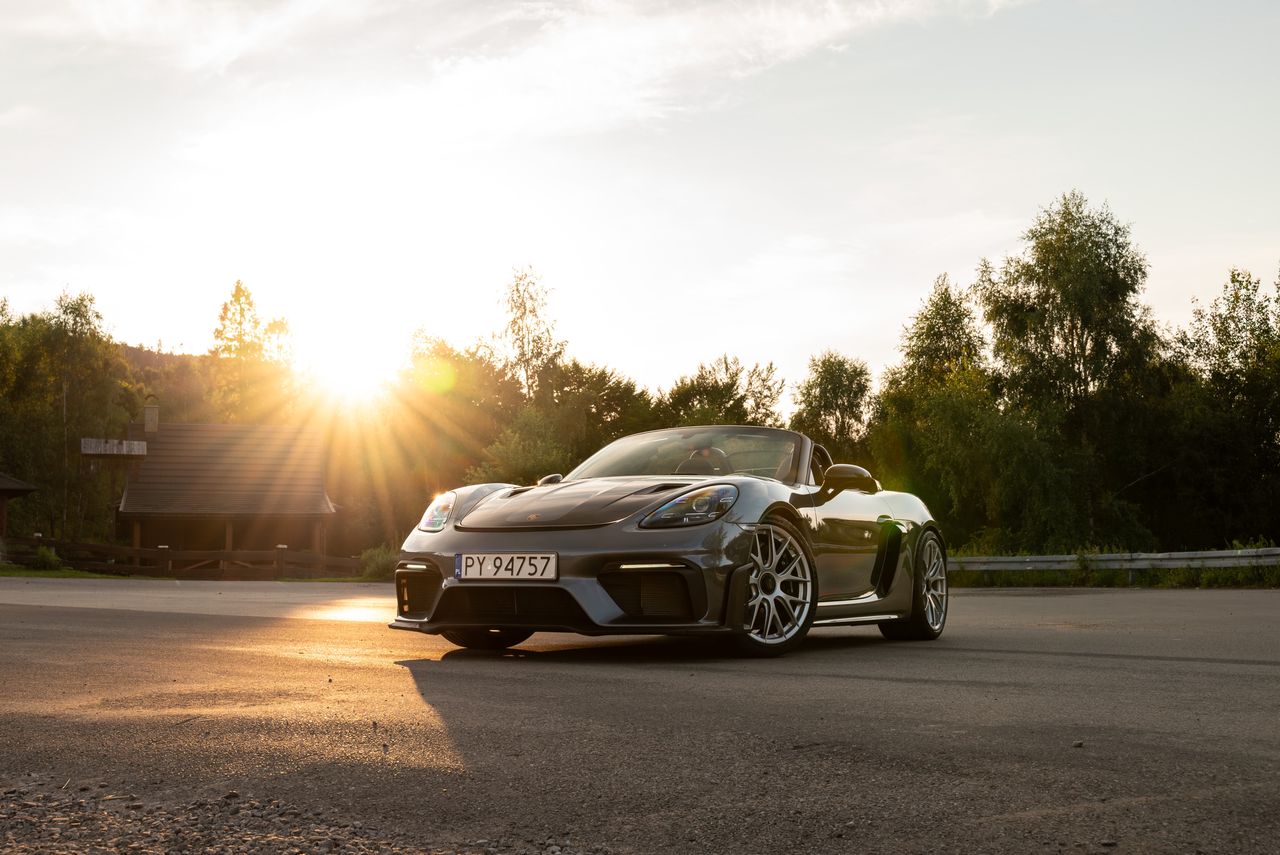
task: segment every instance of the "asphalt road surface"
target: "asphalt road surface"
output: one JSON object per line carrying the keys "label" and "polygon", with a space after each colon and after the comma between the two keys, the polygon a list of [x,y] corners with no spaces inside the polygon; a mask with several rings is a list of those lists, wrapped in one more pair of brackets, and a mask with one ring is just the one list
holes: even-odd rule
{"label": "asphalt road surface", "polygon": [[390,586],[0,579],[0,848],[34,851],[398,851],[575,853],[1006,852],[1280,852],[1280,591],[1171,591],[1085,590],[956,592],[945,636],[933,643],[888,643],[873,629],[819,629],[796,655],[766,661],[741,659],[701,641],[644,637],[605,640],[542,633],[506,655],[460,651],[438,638],[388,630]]}

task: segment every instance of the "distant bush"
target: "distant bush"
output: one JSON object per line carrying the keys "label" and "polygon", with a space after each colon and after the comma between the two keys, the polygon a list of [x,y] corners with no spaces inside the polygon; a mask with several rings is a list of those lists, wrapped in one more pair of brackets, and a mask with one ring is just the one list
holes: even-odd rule
{"label": "distant bush", "polygon": [[40,546],[36,550],[30,564],[32,568],[40,570],[61,570],[64,564],[51,547]]}
{"label": "distant bush", "polygon": [[371,580],[392,580],[399,558],[399,551],[387,545],[380,545],[363,551],[360,556],[363,578]]}

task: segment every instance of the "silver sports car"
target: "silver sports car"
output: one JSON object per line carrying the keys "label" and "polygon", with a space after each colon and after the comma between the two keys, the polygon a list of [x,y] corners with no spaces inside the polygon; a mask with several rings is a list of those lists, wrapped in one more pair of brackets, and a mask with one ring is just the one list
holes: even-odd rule
{"label": "silver sports car", "polygon": [[834,463],[826,450],[798,432],[761,427],[703,426],[665,429],[625,437],[606,446],[565,476],[549,475],[531,487],[491,483],[466,486],[436,496],[404,543],[396,576],[397,614],[391,628],[436,633],[464,647],[499,649],[518,644],[538,630],[588,634],[726,635],[749,654],[778,655],[798,646],[812,627],[875,624],[888,639],[936,639],[944,629],[948,605],[945,544],[926,506],[914,495],[887,491],[862,467]]}

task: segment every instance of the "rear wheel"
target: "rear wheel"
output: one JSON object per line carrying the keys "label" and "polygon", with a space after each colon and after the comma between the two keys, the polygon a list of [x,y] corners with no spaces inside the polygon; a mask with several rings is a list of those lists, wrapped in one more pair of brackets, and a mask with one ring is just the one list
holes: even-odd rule
{"label": "rear wheel", "polygon": [[752,656],[776,656],[787,652],[800,644],[809,631],[814,615],[818,593],[813,560],[801,534],[791,523],[781,519],[770,518],[755,528],[750,554],[751,562],[746,605],[746,633],[735,637],[739,648]]}
{"label": "rear wheel", "polygon": [[534,632],[518,629],[455,629],[441,632],[444,638],[456,645],[472,649],[491,650],[505,649],[527,640]]}
{"label": "rear wheel", "polygon": [[927,531],[920,537],[913,575],[913,596],[911,613],[907,618],[880,623],[879,628],[883,636],[892,640],[934,640],[940,636],[945,625],[949,601],[946,571],[946,557],[940,538],[933,531]]}

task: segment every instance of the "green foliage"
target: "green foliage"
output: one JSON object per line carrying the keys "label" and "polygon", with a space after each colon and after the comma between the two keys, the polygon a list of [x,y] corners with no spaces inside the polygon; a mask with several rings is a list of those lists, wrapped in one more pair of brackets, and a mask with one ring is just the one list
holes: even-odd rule
{"label": "green foliage", "polygon": [[63,563],[52,548],[41,546],[36,548],[30,564],[33,569],[50,571],[63,569]]}
{"label": "green foliage", "polygon": [[383,544],[362,551],[360,555],[362,576],[366,580],[377,581],[393,579],[400,555],[399,550],[387,545]]}
{"label": "green foliage", "polygon": [[1260,533],[1273,539],[1280,535],[1275,508],[1280,506],[1280,284],[1276,283],[1273,297],[1263,294],[1260,281],[1246,271],[1232,269],[1215,300],[1195,310],[1190,324],[1176,335],[1162,430],[1165,470],[1145,484],[1135,499],[1147,506],[1160,506],[1158,534],[1161,543],[1224,546],[1234,539]]}
{"label": "green foliage", "polygon": [[1280,303],[1261,292],[1261,281],[1248,271],[1232,268],[1220,294],[1206,307],[1197,305],[1189,327],[1178,332],[1176,339],[1179,352],[1196,372],[1215,388],[1221,399],[1237,405],[1247,405],[1254,398],[1269,399],[1277,393],[1273,381],[1280,344]]}
{"label": "green foliage", "polygon": [[992,345],[1004,386],[1012,401],[1037,415],[1052,414],[1060,407],[1071,410],[1082,405],[1090,396],[1119,378],[1126,366],[1143,358],[1143,348],[1152,345],[1150,324],[1137,297],[1146,279],[1147,261],[1130,242],[1130,227],[1117,221],[1108,208],[1091,209],[1082,193],[1070,192],[1042,212],[1024,235],[1028,247],[1023,255],[1007,258],[999,271],[984,261],[980,267],[976,290],[992,335]]}
{"label": "green foliage", "polygon": [[50,537],[101,538],[109,533],[112,520],[102,512],[114,498],[110,474],[80,460],[80,438],[117,436],[139,403],[119,346],[106,334],[92,295],[59,295],[52,311],[14,317],[6,304],[0,307],[0,471],[41,487],[37,493],[10,504],[10,529],[17,532],[42,531]]}
{"label": "green foliage", "polygon": [[1050,447],[1029,421],[999,398],[997,379],[988,368],[983,353],[984,344],[969,297],[941,276],[904,333],[903,361],[885,374],[868,431],[868,441],[879,477],[887,486],[919,494],[946,524],[949,540],[987,552],[1017,551],[1030,546],[1072,541],[1063,529],[1072,515],[1061,494],[1062,480]]}
{"label": "green foliage", "polygon": [[467,471],[464,481],[471,483],[486,483],[493,482],[523,484],[532,484],[545,475],[556,473],[565,474],[573,464],[569,451],[560,441],[555,422],[539,409],[530,406],[519,413],[511,426],[503,430],[495,442],[485,450],[483,462]]}
{"label": "green foliage", "polygon": [[943,382],[954,373],[973,370],[986,370],[986,343],[978,328],[972,303],[963,292],[952,286],[947,275],[942,273],[935,281],[933,287],[922,308],[905,331],[901,348],[904,357],[899,382],[908,385],[931,385]]}
{"label": "green foliage", "polygon": [[419,467],[427,465],[435,472],[428,474],[435,492],[457,486],[468,468],[473,465],[525,403],[519,382],[487,349],[477,346],[464,351],[456,349],[439,339],[419,339],[414,352],[410,371],[395,404],[406,409],[391,416],[399,422],[399,432],[416,438],[415,446],[407,450]]}
{"label": "green foliage", "polygon": [[790,429],[805,433],[829,450],[837,462],[849,462],[854,459],[864,433],[870,402],[871,377],[866,363],[829,350],[809,359],[809,375],[796,389],[797,408],[790,421]]}
{"label": "green foliage", "polygon": [[224,421],[243,423],[283,422],[288,420],[288,409],[292,399],[289,387],[292,381],[287,323],[279,317],[264,324],[260,321],[251,293],[238,279],[230,298],[221,308],[218,325],[214,332],[215,344],[209,354],[214,358],[212,396]]}
{"label": "green foliage", "polygon": [[399,377],[386,398],[366,410],[344,413],[342,417],[323,420],[320,425],[328,452],[328,493],[344,505],[344,536],[350,551],[370,542],[398,542],[418,518],[433,495],[465,483],[465,472],[482,458],[484,451],[524,404],[520,385],[495,358],[490,348],[478,345],[462,351],[439,339],[421,333],[415,338],[410,367]]}
{"label": "green foliage", "polygon": [[520,383],[526,395],[531,396],[537,391],[543,373],[560,362],[565,349],[565,343],[555,338],[554,325],[545,315],[548,291],[531,269],[516,272],[504,298],[508,319],[500,337],[507,353],[504,366]]}
{"label": "green foliage", "polygon": [[700,364],[695,374],[680,378],[663,397],[659,405],[665,423],[672,425],[742,424],[777,426],[782,423],[777,408],[786,382],[778,377],[773,363],[744,368],[739,359],[726,354],[709,364]]}
{"label": "green foliage", "polygon": [[162,352],[158,344],[156,350],[124,345],[121,350],[132,376],[130,390],[136,401],[130,408],[133,413],[139,413],[146,399],[158,401],[162,408],[162,417],[167,421],[189,423],[214,423],[222,420],[222,416],[214,403],[211,389],[214,381],[212,375],[217,363],[217,357]]}
{"label": "green foliage", "polygon": [[553,427],[555,443],[563,448],[566,455],[565,471],[611,441],[623,436],[661,426],[652,397],[632,381],[606,368],[571,360],[549,366],[544,373],[544,379],[531,403]]}
{"label": "green foliage", "polygon": [[993,551],[1031,549],[1068,550],[1078,543],[1113,541],[1140,548],[1155,542],[1134,500],[1124,493],[1157,469],[1159,422],[1143,393],[1160,396],[1163,346],[1137,296],[1147,275],[1145,258],[1130,244],[1129,231],[1106,207],[1091,209],[1083,196],[1073,191],[1042,212],[1027,232],[1025,252],[1006,259],[999,269],[982,261],[972,295],[990,329],[989,345],[978,328],[974,304],[942,276],[903,336],[903,362],[886,373],[868,440],[887,481],[918,492],[941,513],[955,539]]}

